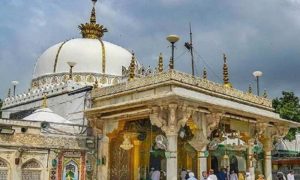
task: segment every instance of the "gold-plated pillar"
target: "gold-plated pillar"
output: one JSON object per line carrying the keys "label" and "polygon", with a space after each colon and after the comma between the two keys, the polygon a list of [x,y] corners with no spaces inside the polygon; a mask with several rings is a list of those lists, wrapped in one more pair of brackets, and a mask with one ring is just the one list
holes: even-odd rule
{"label": "gold-plated pillar", "polygon": [[136,180],[140,179],[140,173],[139,175],[140,169],[140,149],[141,141],[137,140],[134,140],[133,143],[134,147],[133,152],[134,155],[132,156],[134,157],[133,162],[133,176],[134,180]]}

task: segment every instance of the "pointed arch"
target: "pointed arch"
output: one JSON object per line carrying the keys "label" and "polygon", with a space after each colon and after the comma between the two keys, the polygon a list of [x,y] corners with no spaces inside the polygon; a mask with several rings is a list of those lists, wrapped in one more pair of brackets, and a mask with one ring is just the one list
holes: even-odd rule
{"label": "pointed arch", "polygon": [[41,180],[41,178],[42,164],[37,160],[33,158],[28,160],[24,163],[23,163],[21,167],[22,171],[22,180],[28,180],[26,179],[35,180]]}
{"label": "pointed arch", "polygon": [[4,158],[0,158],[0,179],[3,180],[8,180],[9,178],[10,170],[10,166],[9,162],[5,159]]}
{"label": "pointed arch", "polygon": [[67,161],[64,165],[62,179],[65,180],[69,178],[78,179],[79,179],[80,175],[79,177],[80,171],[80,167],[78,162],[75,161],[77,160],[71,159]]}

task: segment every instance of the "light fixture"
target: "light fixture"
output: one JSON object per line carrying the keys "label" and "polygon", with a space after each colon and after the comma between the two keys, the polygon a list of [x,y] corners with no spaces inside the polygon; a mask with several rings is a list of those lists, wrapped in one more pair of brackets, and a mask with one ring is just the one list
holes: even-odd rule
{"label": "light fixture", "polygon": [[120,147],[125,150],[130,150],[133,146],[133,145],[130,141],[130,135],[128,134],[124,134],[123,136],[124,140],[122,144],[121,143]]}
{"label": "light fixture", "polygon": [[259,77],[260,77],[264,74],[260,71],[255,71],[254,70],[253,75],[256,79],[257,85],[257,94],[259,97]]}
{"label": "light fixture", "polygon": [[172,51],[171,59],[170,60],[169,67],[170,69],[174,69],[174,50],[175,46],[174,44],[181,38],[177,35],[168,35],[166,39],[171,43]]}
{"label": "light fixture", "polygon": [[72,72],[73,68],[76,64],[76,62],[67,61],[69,62],[66,63],[70,66],[69,74],[69,78],[71,81],[73,73]]}

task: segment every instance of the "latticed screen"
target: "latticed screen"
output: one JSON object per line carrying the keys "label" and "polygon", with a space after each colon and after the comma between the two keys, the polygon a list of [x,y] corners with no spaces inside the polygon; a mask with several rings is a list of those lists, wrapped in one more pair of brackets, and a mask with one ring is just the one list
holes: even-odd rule
{"label": "latticed screen", "polygon": [[0,180],[8,180],[8,170],[0,170]]}
{"label": "latticed screen", "polygon": [[41,180],[41,171],[37,170],[23,170],[22,173],[22,180]]}
{"label": "latticed screen", "polygon": [[41,171],[39,170],[40,166],[36,161],[32,160],[28,162],[22,166],[22,180],[41,180]]}

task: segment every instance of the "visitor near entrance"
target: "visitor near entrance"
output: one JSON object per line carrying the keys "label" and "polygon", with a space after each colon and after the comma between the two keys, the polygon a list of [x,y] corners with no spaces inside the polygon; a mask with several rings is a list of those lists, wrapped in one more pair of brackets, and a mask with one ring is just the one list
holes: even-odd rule
{"label": "visitor near entrance", "polygon": [[207,180],[207,172],[205,171],[202,172],[202,176],[201,180]]}
{"label": "visitor near entrance", "polygon": [[185,178],[187,174],[187,172],[185,168],[183,168],[181,172],[181,176],[180,174],[181,180],[186,180],[186,178]]}
{"label": "visitor near entrance", "polygon": [[189,172],[189,178],[186,180],[197,180],[195,177],[194,173],[193,172]]}
{"label": "visitor near entrance", "polygon": [[294,175],[293,171],[289,171],[288,175],[287,176],[287,180],[296,180],[294,179]]}
{"label": "visitor near entrance", "polygon": [[160,180],[160,170],[156,169],[152,174],[151,176],[151,180]]}
{"label": "visitor near entrance", "polygon": [[212,169],[209,170],[209,175],[207,179],[210,180],[218,180],[217,176],[214,174],[214,170]]}
{"label": "visitor near entrance", "polygon": [[230,176],[230,180],[238,180],[238,177],[234,170],[232,170]]}

